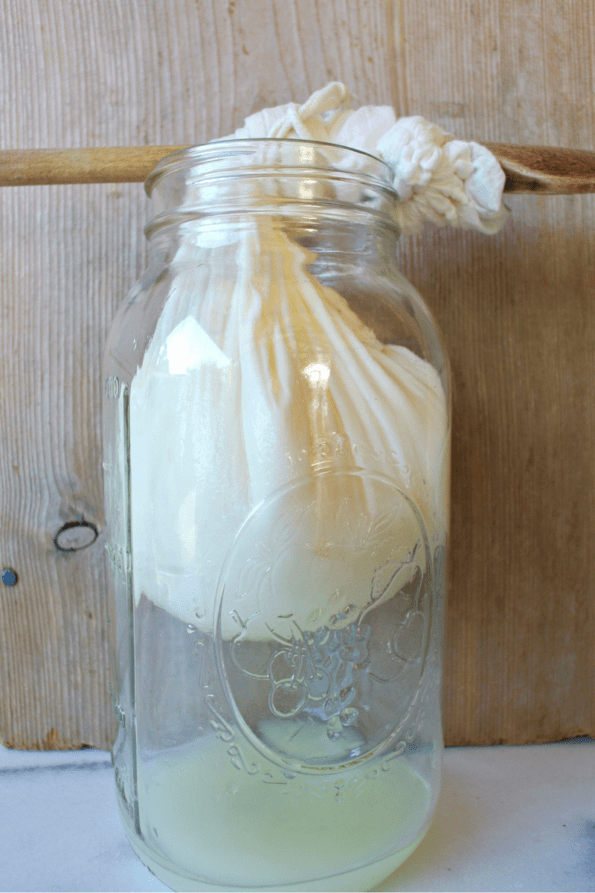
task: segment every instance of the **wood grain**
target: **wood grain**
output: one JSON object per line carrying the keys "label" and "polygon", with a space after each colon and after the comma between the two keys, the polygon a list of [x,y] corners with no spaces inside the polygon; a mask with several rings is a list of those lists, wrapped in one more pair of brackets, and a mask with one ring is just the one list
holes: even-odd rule
{"label": "wood grain", "polygon": [[[430,229],[398,247],[403,271],[428,299],[444,331],[454,371],[454,413],[452,538],[446,682],[446,739],[460,744],[543,741],[595,732],[594,578],[595,418],[593,399],[595,376],[595,208],[592,197],[511,196],[506,200],[513,212],[510,223],[495,239]],[[397,78],[407,76],[407,106],[453,133],[472,133],[479,142],[574,145],[593,150],[595,106],[593,86],[594,10],[590,4],[574,0],[561,9],[529,0],[504,4],[456,3],[423,18],[417,7],[406,3]],[[433,66],[425,62],[431,48]]]}
{"label": "wood grain", "polygon": [[[449,744],[539,741],[595,732],[594,651],[595,407],[595,210],[593,196],[512,195],[507,200],[514,212],[509,226],[496,238],[429,229],[397,246],[403,271],[425,296],[443,329],[452,359],[455,392],[452,550],[446,670],[446,736]],[[344,80],[361,103],[392,103],[399,114],[421,114],[461,138],[495,143],[595,148],[595,13],[590,0],[570,0],[562,6],[530,0],[455,0],[451,3],[373,0],[148,0],[139,6],[126,1],[5,0],[0,35],[0,149],[186,145],[228,135],[258,108],[304,98],[329,80]],[[32,187],[0,191],[0,564],[17,570],[17,586],[0,586],[0,738],[15,747],[108,746],[112,720],[107,696],[100,437],[101,351],[113,313],[147,262],[142,230],[150,212],[141,185],[125,183]],[[84,520],[98,529],[96,541],[73,552],[56,548],[56,534],[66,523]]]}

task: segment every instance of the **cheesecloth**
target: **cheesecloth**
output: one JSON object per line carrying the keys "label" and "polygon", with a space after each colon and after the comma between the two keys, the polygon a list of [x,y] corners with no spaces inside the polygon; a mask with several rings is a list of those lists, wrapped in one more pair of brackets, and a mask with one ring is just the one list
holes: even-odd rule
{"label": "cheesecloth", "polygon": [[[262,216],[247,231],[219,229],[215,236],[196,231],[183,238],[170,265],[171,287],[153,337],[130,389],[131,514],[135,601],[143,595],[192,627],[212,629],[217,596],[225,586],[236,594],[243,616],[266,618],[251,631],[258,638],[270,635],[267,616],[291,616],[304,627],[314,615],[321,625],[340,615],[367,612],[379,564],[398,567],[384,589],[373,597],[378,604],[412,579],[416,569],[445,538],[448,514],[448,406],[438,372],[406,347],[382,343],[336,290],[322,283],[309,269],[316,256]],[[398,195],[397,224],[408,233],[426,220],[495,232],[507,217],[500,200],[505,177],[491,154],[478,145],[456,141],[419,117],[397,120],[389,107],[349,109],[346,87],[333,82],[300,106],[293,103],[250,116],[234,139],[265,137],[319,140],[362,149],[381,157],[391,166]],[[332,538],[344,563],[349,549],[360,556],[337,589],[329,574],[327,592],[312,588],[312,565],[301,580],[292,579],[272,592],[263,585],[280,555],[290,547],[294,528],[318,557]],[[391,492],[365,476],[348,477],[360,463],[383,474],[386,457],[390,457]],[[213,280],[211,259],[220,265],[224,254],[235,275]],[[235,541],[235,565],[241,564],[241,580],[230,583],[228,557]],[[301,478],[311,481],[287,494],[285,514],[279,512],[279,494]],[[412,508],[393,511],[389,505],[396,486]],[[223,635],[234,633],[229,609],[223,622]],[[398,562],[391,541],[406,543]],[[238,553],[237,536],[245,537]],[[382,530],[383,543],[372,532]]]}

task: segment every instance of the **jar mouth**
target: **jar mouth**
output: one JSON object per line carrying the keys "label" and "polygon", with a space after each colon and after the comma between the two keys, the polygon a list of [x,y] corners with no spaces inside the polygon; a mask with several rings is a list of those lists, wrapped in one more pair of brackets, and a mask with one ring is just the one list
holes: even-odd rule
{"label": "jar mouth", "polygon": [[261,175],[275,175],[327,176],[333,173],[349,177],[355,175],[360,182],[365,181],[372,187],[387,189],[392,191],[393,171],[383,160],[367,152],[338,144],[296,139],[262,138],[256,139],[223,139],[179,150],[161,159],[145,181],[145,189],[150,198],[163,180],[182,175],[186,186],[191,179],[197,181],[206,176],[236,176],[253,173],[258,170]]}
{"label": "jar mouth", "polygon": [[392,184],[393,172],[384,161],[366,152],[337,144],[303,140],[266,138],[262,139],[222,140],[180,150],[160,160],[146,181],[145,188],[152,201],[155,215],[145,228],[145,234],[150,240],[158,230],[188,221],[227,220],[229,225],[247,215],[252,219],[261,214],[284,218],[322,215],[352,221],[363,211],[369,223],[372,217],[396,225],[395,207],[400,200]]}

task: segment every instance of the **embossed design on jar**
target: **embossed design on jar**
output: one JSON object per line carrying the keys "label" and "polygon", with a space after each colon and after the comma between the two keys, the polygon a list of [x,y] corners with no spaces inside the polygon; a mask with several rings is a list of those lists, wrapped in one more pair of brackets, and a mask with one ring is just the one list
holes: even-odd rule
{"label": "embossed design on jar", "polygon": [[218,664],[236,721],[251,743],[279,764],[305,770],[336,769],[389,749],[406,728],[422,680],[432,622],[433,574],[425,529],[416,506],[389,478],[358,472],[338,471],[298,481],[267,499],[246,521],[229,552],[219,585],[216,645]]}

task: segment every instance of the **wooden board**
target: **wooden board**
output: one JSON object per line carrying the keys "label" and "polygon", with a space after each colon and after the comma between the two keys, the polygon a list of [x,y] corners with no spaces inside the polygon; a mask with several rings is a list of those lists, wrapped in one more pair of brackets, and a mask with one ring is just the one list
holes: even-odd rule
{"label": "wooden board", "polygon": [[[425,296],[446,335],[454,372],[453,501],[445,713],[447,743],[540,742],[595,732],[595,553],[595,197],[513,197],[511,224],[495,238],[429,229],[397,246],[403,271]],[[5,0],[0,35],[0,148],[192,143],[226,135],[258,108],[305,97],[332,78],[346,82],[360,103],[390,103],[403,115],[419,113],[463,138],[595,148],[595,14],[591,0],[546,5],[536,0],[456,0],[443,5],[426,0],[146,0],[141,4],[123,1]],[[113,725],[107,693],[100,433],[101,350],[111,318],[147,260],[142,228],[150,213],[141,185],[32,187],[0,190],[0,566],[17,570],[17,585],[0,587],[0,739],[20,748],[107,746]]]}

